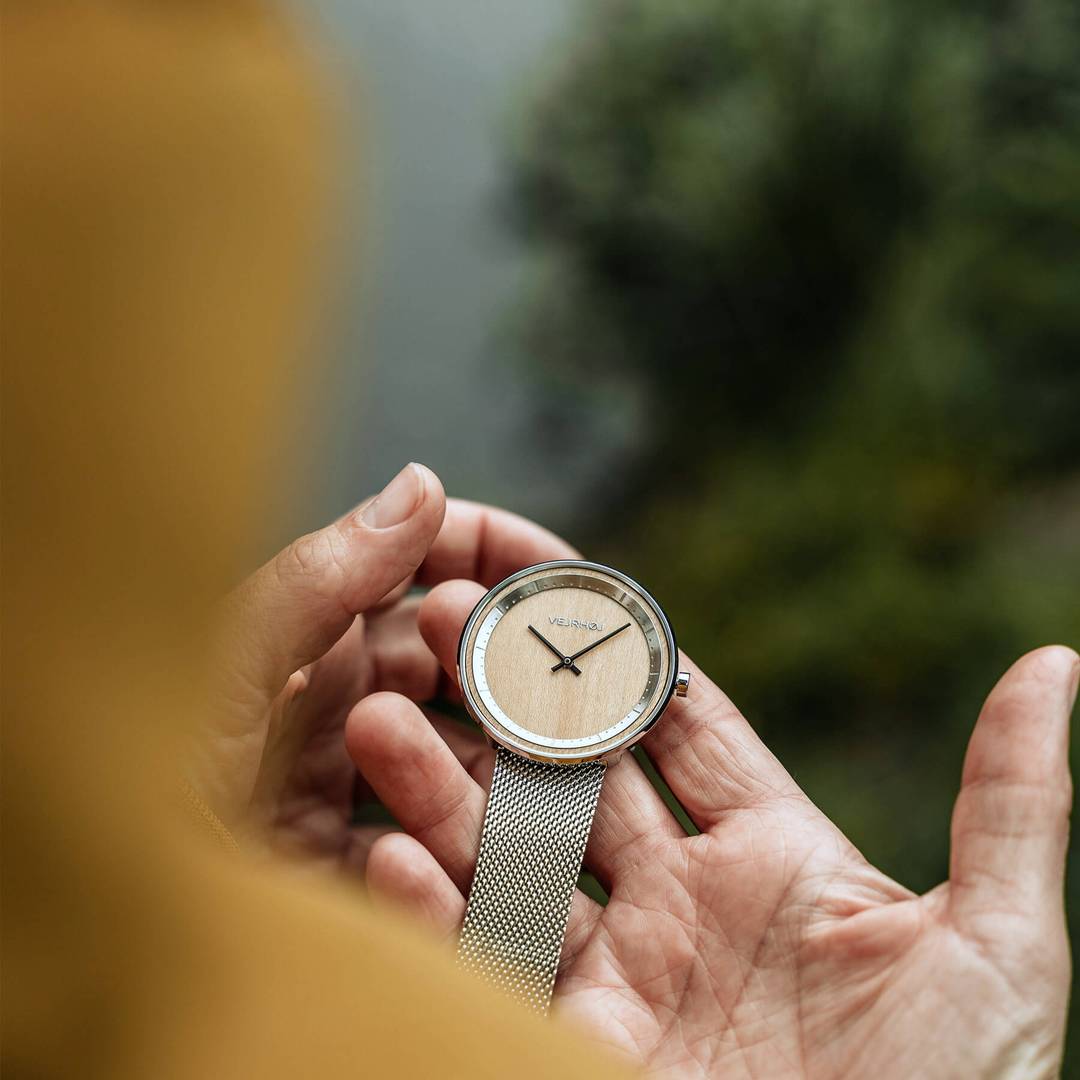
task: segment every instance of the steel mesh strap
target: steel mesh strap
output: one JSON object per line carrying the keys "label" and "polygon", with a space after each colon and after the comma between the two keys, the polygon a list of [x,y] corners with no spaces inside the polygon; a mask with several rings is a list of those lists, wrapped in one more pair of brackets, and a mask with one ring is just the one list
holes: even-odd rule
{"label": "steel mesh strap", "polygon": [[550,1002],[569,912],[605,770],[599,761],[559,767],[529,760],[499,748],[485,816],[476,871],[471,888],[458,950],[458,963],[537,1012],[546,1013]]}

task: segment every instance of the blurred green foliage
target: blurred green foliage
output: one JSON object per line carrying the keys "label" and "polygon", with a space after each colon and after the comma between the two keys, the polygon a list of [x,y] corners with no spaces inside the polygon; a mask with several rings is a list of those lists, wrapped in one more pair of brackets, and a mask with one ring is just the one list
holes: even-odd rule
{"label": "blurred green foliage", "polygon": [[[1080,10],[1076,2],[980,0],[627,0],[587,6],[555,70],[547,71],[512,149],[512,210],[545,267],[525,327],[545,392],[554,403],[622,401],[632,386],[638,410],[637,432],[622,467],[581,507],[577,535],[592,552],[636,572],[670,610],[684,648],[729,691],[804,786],[877,864],[919,891],[947,875],[948,819],[967,738],[986,690],[1017,654],[1053,640],[1080,645]],[[1080,879],[1073,859],[1071,913],[1080,916]],[[1073,1029],[1071,1062],[1080,1062],[1080,1029]],[[576,406],[575,423],[589,423],[588,407]]]}

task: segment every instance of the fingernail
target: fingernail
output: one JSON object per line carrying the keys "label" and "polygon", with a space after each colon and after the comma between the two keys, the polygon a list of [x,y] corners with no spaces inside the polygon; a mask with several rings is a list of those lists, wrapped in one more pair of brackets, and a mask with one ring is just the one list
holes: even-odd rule
{"label": "fingernail", "polygon": [[363,524],[371,528],[382,529],[397,525],[407,520],[418,506],[423,492],[424,483],[420,468],[415,463],[409,463],[399,472],[381,492],[361,510],[360,517]]}

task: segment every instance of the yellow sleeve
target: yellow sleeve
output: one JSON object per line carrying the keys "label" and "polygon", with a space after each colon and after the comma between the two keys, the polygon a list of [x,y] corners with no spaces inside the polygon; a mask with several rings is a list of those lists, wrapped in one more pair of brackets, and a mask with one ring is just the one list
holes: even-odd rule
{"label": "yellow sleeve", "polygon": [[173,799],[194,717],[205,707],[209,612],[243,565],[254,565],[307,386],[313,382],[308,335],[331,159],[325,91],[290,27],[252,0],[164,3],[134,0],[12,0],[5,5],[3,48],[3,602],[4,1058],[11,1075],[144,1079],[406,1077],[605,1077],[618,1070],[569,1030],[538,1021],[456,972],[450,956],[404,923],[369,907],[357,887],[312,880],[276,863],[250,859],[198,802],[190,804],[207,829],[196,835]]}

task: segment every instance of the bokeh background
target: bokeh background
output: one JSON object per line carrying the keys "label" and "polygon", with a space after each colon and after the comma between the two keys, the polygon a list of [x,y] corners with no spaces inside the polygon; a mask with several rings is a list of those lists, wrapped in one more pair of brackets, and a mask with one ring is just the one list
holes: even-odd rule
{"label": "bokeh background", "polygon": [[[1080,8],[1058,0],[544,0],[321,0],[303,9],[343,89],[349,180],[339,239],[350,263],[329,343],[334,372],[312,424],[312,476],[293,505],[292,528],[314,527],[377,488],[407,459],[435,467],[452,493],[502,504],[556,527],[593,557],[627,568],[666,605],[685,648],[731,694],[800,782],[872,860],[913,889],[925,891],[946,877],[949,815],[967,738],[986,690],[1021,651],[1055,640],[1080,645]],[[1080,1033],[1074,1013],[1066,1075],[1080,1075]],[[1073,920],[1080,916],[1080,867],[1073,858],[1069,889]]]}

